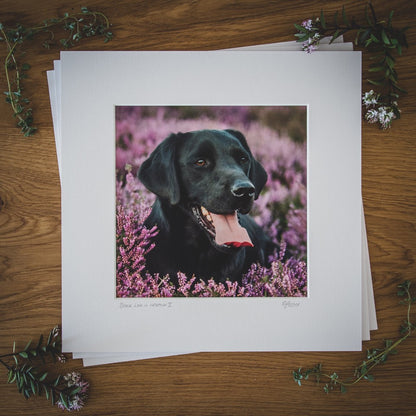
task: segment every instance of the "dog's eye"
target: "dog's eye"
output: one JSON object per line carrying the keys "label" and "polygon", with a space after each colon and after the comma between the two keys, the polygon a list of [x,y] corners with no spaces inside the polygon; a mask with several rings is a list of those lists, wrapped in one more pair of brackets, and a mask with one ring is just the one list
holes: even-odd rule
{"label": "dog's eye", "polygon": [[206,160],[202,159],[198,159],[198,160],[194,162],[195,165],[199,167],[203,167],[207,165],[207,164]]}
{"label": "dog's eye", "polygon": [[241,156],[240,159],[240,163],[241,163],[243,164],[248,162],[248,157],[244,156]]}

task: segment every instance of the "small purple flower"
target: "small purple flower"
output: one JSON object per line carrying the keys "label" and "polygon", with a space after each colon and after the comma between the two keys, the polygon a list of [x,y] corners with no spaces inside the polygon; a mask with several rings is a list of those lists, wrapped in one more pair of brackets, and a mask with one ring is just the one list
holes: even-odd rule
{"label": "small purple flower", "polygon": [[271,260],[271,267],[267,268],[254,264],[251,267],[248,273],[244,276],[243,283],[247,291],[247,296],[267,296],[302,297],[307,295],[307,272],[306,263],[292,258],[284,261],[285,247],[283,243],[280,253],[276,254]]}
{"label": "small purple flower", "polygon": [[196,278],[197,277],[193,276],[189,279],[187,277],[184,273],[180,272],[177,273],[178,284],[177,293],[187,297],[191,295],[191,288]]}
{"label": "small purple flower", "polygon": [[313,36],[308,38],[304,43],[303,41],[303,51],[308,52],[306,53],[311,53],[319,48],[320,37],[319,33],[315,32]]}
{"label": "small purple flower", "polygon": [[81,374],[76,372],[66,374],[63,378],[65,381],[65,386],[68,388],[74,387],[80,389],[77,393],[70,395],[67,400],[67,407],[60,399],[56,403],[60,409],[70,411],[78,411],[84,406],[87,396],[87,392],[89,387],[89,383],[87,381],[83,380]]}
{"label": "small purple flower", "polygon": [[312,20],[310,19],[306,19],[308,20],[303,21],[301,25],[306,29],[308,30],[312,30]]}

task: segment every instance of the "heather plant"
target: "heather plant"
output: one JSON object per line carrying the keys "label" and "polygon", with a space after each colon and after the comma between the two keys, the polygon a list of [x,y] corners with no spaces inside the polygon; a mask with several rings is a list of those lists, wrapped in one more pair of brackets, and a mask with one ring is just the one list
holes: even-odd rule
{"label": "heather plant", "polygon": [[362,98],[364,110],[364,118],[370,123],[376,123],[383,129],[389,129],[393,121],[400,118],[400,110],[398,104],[399,94],[407,92],[398,85],[398,76],[395,66],[397,57],[402,55],[403,48],[408,47],[406,36],[407,27],[400,29],[393,26],[393,19],[394,11],[391,11],[387,19],[381,19],[377,16],[373,6],[370,1],[365,8],[365,18],[360,21],[354,17],[348,17],[343,6],[340,18],[338,12],[329,20],[322,10],[320,16],[312,19],[306,19],[300,24],[293,25],[299,32],[295,34],[298,42],[302,42],[303,50],[310,54],[317,50],[321,41],[325,37],[330,37],[330,44],[339,37],[347,33],[355,33],[355,45],[370,53],[372,62],[369,68],[371,78],[367,80],[371,85],[380,91],[376,93],[372,90],[365,93]]}
{"label": "heather plant", "polygon": [[372,382],[375,378],[372,372],[376,367],[385,363],[390,356],[397,354],[399,345],[412,335],[416,326],[411,320],[411,313],[412,305],[416,302],[416,298],[411,294],[411,281],[405,281],[398,285],[397,296],[402,299],[398,302],[406,307],[406,314],[402,324],[399,329],[400,336],[397,340],[385,339],[383,345],[377,348],[367,349],[365,359],[355,367],[352,378],[343,378],[336,372],[329,373],[324,370],[323,365],[319,363],[313,367],[305,369],[300,368],[292,372],[294,381],[300,386],[306,381],[312,380],[323,387],[323,391],[328,394],[333,391],[338,391],[342,393],[346,393],[347,389],[362,381],[367,381]]}
{"label": "heather plant", "polygon": [[253,264],[248,272],[243,279],[244,296],[291,297],[302,297],[307,295],[307,274],[306,263],[293,257],[284,262],[285,249],[283,244],[279,254],[276,253],[271,260],[271,265],[268,269],[257,264]]}
{"label": "heather plant", "polygon": [[65,362],[66,358],[62,351],[60,328],[55,326],[50,332],[47,340],[41,335],[37,343],[29,341],[23,349],[17,351],[15,342],[11,353],[0,355],[0,363],[8,370],[8,384],[15,384],[19,392],[27,399],[33,396],[40,396],[45,395],[46,399],[51,401],[52,405],[57,405],[60,409],[70,411],[79,410],[84,406],[87,396],[89,385],[78,372],[71,372],[64,375],[59,375],[51,377],[47,371],[41,371],[35,365],[35,361],[41,361],[44,366],[49,358],[56,362]]}
{"label": "heather plant", "polygon": [[[232,107],[116,107],[116,132],[117,256],[117,297],[171,296],[306,296],[306,143],[305,130],[306,120],[305,107],[255,107],[236,106]],[[196,276],[186,276],[178,271],[176,278],[147,274],[145,268],[145,256],[154,246],[151,239],[158,233],[156,229],[149,230],[142,224],[149,213],[155,196],[146,190],[136,176],[139,167],[155,147],[172,132],[232,128],[244,132],[253,154],[263,165],[268,173],[268,180],[251,213],[256,221],[282,249],[271,260],[271,268],[253,265],[244,278],[242,286],[231,282],[219,283],[212,280],[205,282]],[[283,118],[290,119],[290,128],[279,122]],[[293,138],[289,137],[290,131],[295,132]]]}
{"label": "heather plant", "polygon": [[135,179],[131,172],[126,175],[124,187],[117,183],[117,279],[116,288],[118,297],[189,297],[193,296],[206,297],[220,297],[279,296],[307,296],[307,271],[305,262],[294,258],[284,260],[285,250],[285,244],[282,245],[279,255],[275,255],[271,260],[271,266],[267,268],[254,264],[243,278],[242,286],[235,282],[216,283],[212,278],[207,283],[194,276],[189,277],[179,271],[176,276],[178,283],[176,287],[169,276],[162,277],[157,274],[153,275],[145,272],[145,257],[154,246],[152,239],[157,233],[156,226],[149,230],[142,224],[150,212],[150,205],[152,198],[146,200],[142,198],[143,187]]}
{"label": "heather plant", "polygon": [[118,273],[117,280],[117,297],[261,297],[303,297],[307,295],[307,271],[305,262],[291,258],[285,261],[283,260],[284,250],[273,258],[269,268],[253,264],[248,272],[243,276],[242,283],[227,281],[223,283],[210,278],[207,282],[194,276],[189,277],[182,272],[178,272],[176,278],[178,282],[176,286],[171,280],[169,276],[161,277],[157,274],[153,275],[145,272],[139,272],[132,270],[130,272]]}
{"label": "heather plant", "polygon": [[148,253],[154,246],[151,240],[157,233],[157,228],[147,229],[143,223],[150,211],[150,207],[144,200],[140,198],[140,193],[134,191],[132,184],[133,180],[130,172],[127,176],[127,184],[123,192],[118,188],[117,220],[116,225],[117,247],[117,279],[116,286],[118,296],[122,297],[137,296],[150,296],[154,291],[155,285],[152,278],[143,278],[143,274],[145,267],[145,258]]}
{"label": "heather plant", "polygon": [[17,125],[25,136],[31,136],[38,130],[33,125],[33,112],[29,106],[31,100],[24,95],[23,80],[27,78],[31,65],[26,62],[19,62],[24,53],[19,51],[25,43],[40,34],[44,35],[43,47],[47,49],[57,45],[55,32],[58,28],[63,35],[58,44],[67,49],[72,47],[82,39],[94,36],[102,36],[105,43],[113,38],[108,18],[102,13],[97,11],[91,11],[85,7],[81,7],[81,11],[77,13],[65,13],[60,17],[47,19],[35,26],[28,28],[19,23],[14,27],[9,27],[0,22],[0,42],[4,42],[6,47],[6,54],[4,62],[4,73],[7,85],[7,89],[4,93],[6,97],[6,101],[11,107],[13,116],[16,120]]}

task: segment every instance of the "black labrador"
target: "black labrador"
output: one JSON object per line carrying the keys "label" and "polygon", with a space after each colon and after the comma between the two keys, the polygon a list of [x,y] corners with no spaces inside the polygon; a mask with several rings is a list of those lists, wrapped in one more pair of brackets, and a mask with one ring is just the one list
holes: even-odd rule
{"label": "black labrador", "polygon": [[157,226],[159,232],[155,240],[155,247],[147,256],[146,260],[148,272],[169,275],[175,283],[178,271],[201,278],[206,281],[211,278],[220,283],[228,280],[241,282],[242,277],[252,263],[266,264],[275,247],[260,227],[247,215],[267,180],[267,174],[259,162],[255,160],[242,133],[232,130],[202,130],[186,133],[172,134],[159,144],[139,169],[138,177],[149,190],[157,195],[157,199],[145,223],[147,227]]}

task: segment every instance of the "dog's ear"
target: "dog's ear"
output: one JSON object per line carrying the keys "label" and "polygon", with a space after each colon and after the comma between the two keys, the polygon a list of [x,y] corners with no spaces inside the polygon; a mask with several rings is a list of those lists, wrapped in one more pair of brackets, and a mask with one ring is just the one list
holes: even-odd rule
{"label": "dog's ear", "polygon": [[225,131],[237,138],[240,142],[246,151],[249,153],[251,161],[249,176],[249,178],[252,182],[255,187],[255,199],[257,199],[267,180],[267,174],[265,170],[261,164],[254,158],[248,145],[246,139],[242,133],[236,130],[228,129]]}
{"label": "dog's ear", "polygon": [[166,199],[173,205],[178,204],[180,200],[180,189],[177,176],[175,157],[178,139],[178,135],[172,134],[162,141],[142,164],[138,172],[138,177],[145,186],[149,190],[161,198]]}

